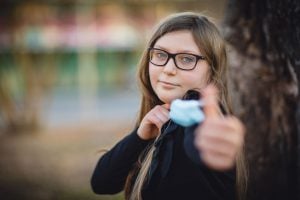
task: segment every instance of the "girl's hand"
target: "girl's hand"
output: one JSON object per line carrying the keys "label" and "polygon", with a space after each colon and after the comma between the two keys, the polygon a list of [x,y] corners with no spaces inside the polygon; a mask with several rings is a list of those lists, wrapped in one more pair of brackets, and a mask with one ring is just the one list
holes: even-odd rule
{"label": "girl's hand", "polygon": [[202,161],[209,167],[216,170],[226,170],[232,168],[235,164],[237,154],[241,149],[243,145],[244,141],[244,137],[245,131],[243,124],[235,117],[231,116],[225,116],[225,117],[221,115],[217,101],[217,89],[213,86],[208,86],[203,92],[204,109],[205,117],[206,117],[203,123],[196,129],[195,144],[196,148],[199,150]]}
{"label": "girl's hand", "polygon": [[139,127],[137,131],[137,133],[141,139],[147,140],[155,138],[158,135],[163,124],[169,120],[169,104],[165,104],[163,105],[159,105],[155,106],[152,110],[147,113],[141,122]]}

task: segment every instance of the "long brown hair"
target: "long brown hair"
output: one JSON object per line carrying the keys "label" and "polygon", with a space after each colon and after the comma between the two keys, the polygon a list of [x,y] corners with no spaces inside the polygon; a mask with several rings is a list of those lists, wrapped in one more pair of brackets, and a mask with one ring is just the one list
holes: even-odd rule
{"label": "long brown hair", "polygon": [[[232,113],[232,111],[228,95],[227,82],[227,56],[224,41],[215,25],[204,16],[199,14],[189,12],[185,12],[171,15],[159,23],[151,37],[143,53],[138,66],[138,79],[142,95],[140,110],[136,125],[138,126],[146,114],[157,105],[162,104],[151,86],[149,75],[149,59],[148,48],[153,47],[158,39],[168,33],[181,30],[190,30],[196,43],[203,56],[205,56],[210,67],[210,73],[209,82],[215,85],[218,89],[220,102],[227,113]],[[136,166],[128,176],[125,187],[125,198],[132,200],[142,200],[141,194],[143,185],[147,179],[147,173],[151,164],[153,153],[156,147],[152,146],[143,157],[139,159]],[[243,158],[243,153],[241,152],[237,158],[237,179],[238,193],[242,194],[245,188],[246,173],[246,169]]]}

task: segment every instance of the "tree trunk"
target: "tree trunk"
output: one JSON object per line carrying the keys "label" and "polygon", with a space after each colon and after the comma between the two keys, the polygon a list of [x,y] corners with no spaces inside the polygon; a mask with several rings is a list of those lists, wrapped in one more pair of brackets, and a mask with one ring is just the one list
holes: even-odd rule
{"label": "tree trunk", "polygon": [[255,200],[300,199],[299,193],[300,189],[298,184],[299,176],[297,165],[300,166],[298,159],[299,151],[298,141],[300,132],[300,106],[299,89],[300,67],[300,0],[229,0],[223,30],[230,49],[229,54],[229,76],[233,99],[233,104],[236,115],[240,117],[247,127],[246,144],[246,157],[249,167],[249,173],[247,199]]}

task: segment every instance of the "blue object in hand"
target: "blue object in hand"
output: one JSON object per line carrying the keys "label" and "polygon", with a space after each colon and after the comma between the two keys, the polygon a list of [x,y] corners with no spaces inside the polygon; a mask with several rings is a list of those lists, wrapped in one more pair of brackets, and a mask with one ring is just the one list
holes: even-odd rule
{"label": "blue object in hand", "polygon": [[187,127],[202,122],[205,118],[205,116],[203,112],[200,108],[200,106],[203,106],[201,101],[197,100],[184,100],[176,99],[171,103],[170,112],[170,118],[176,123],[182,126]]}

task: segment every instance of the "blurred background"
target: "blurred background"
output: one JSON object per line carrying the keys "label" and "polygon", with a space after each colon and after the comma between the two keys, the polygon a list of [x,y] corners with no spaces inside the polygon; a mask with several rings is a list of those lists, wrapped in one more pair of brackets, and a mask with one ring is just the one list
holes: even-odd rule
{"label": "blurred background", "polygon": [[0,5],[0,199],[7,200],[35,200],[70,199],[74,200],[99,199],[107,200],[114,199],[122,199],[122,193],[111,196],[100,196],[92,193],[89,182],[93,170],[101,154],[99,150],[108,149],[120,139],[130,132],[134,125],[139,106],[139,94],[136,82],[136,65],[154,24],[167,15],[179,11],[192,11],[201,12],[215,19],[217,23],[221,21],[227,0],[97,0],[2,0]]}

